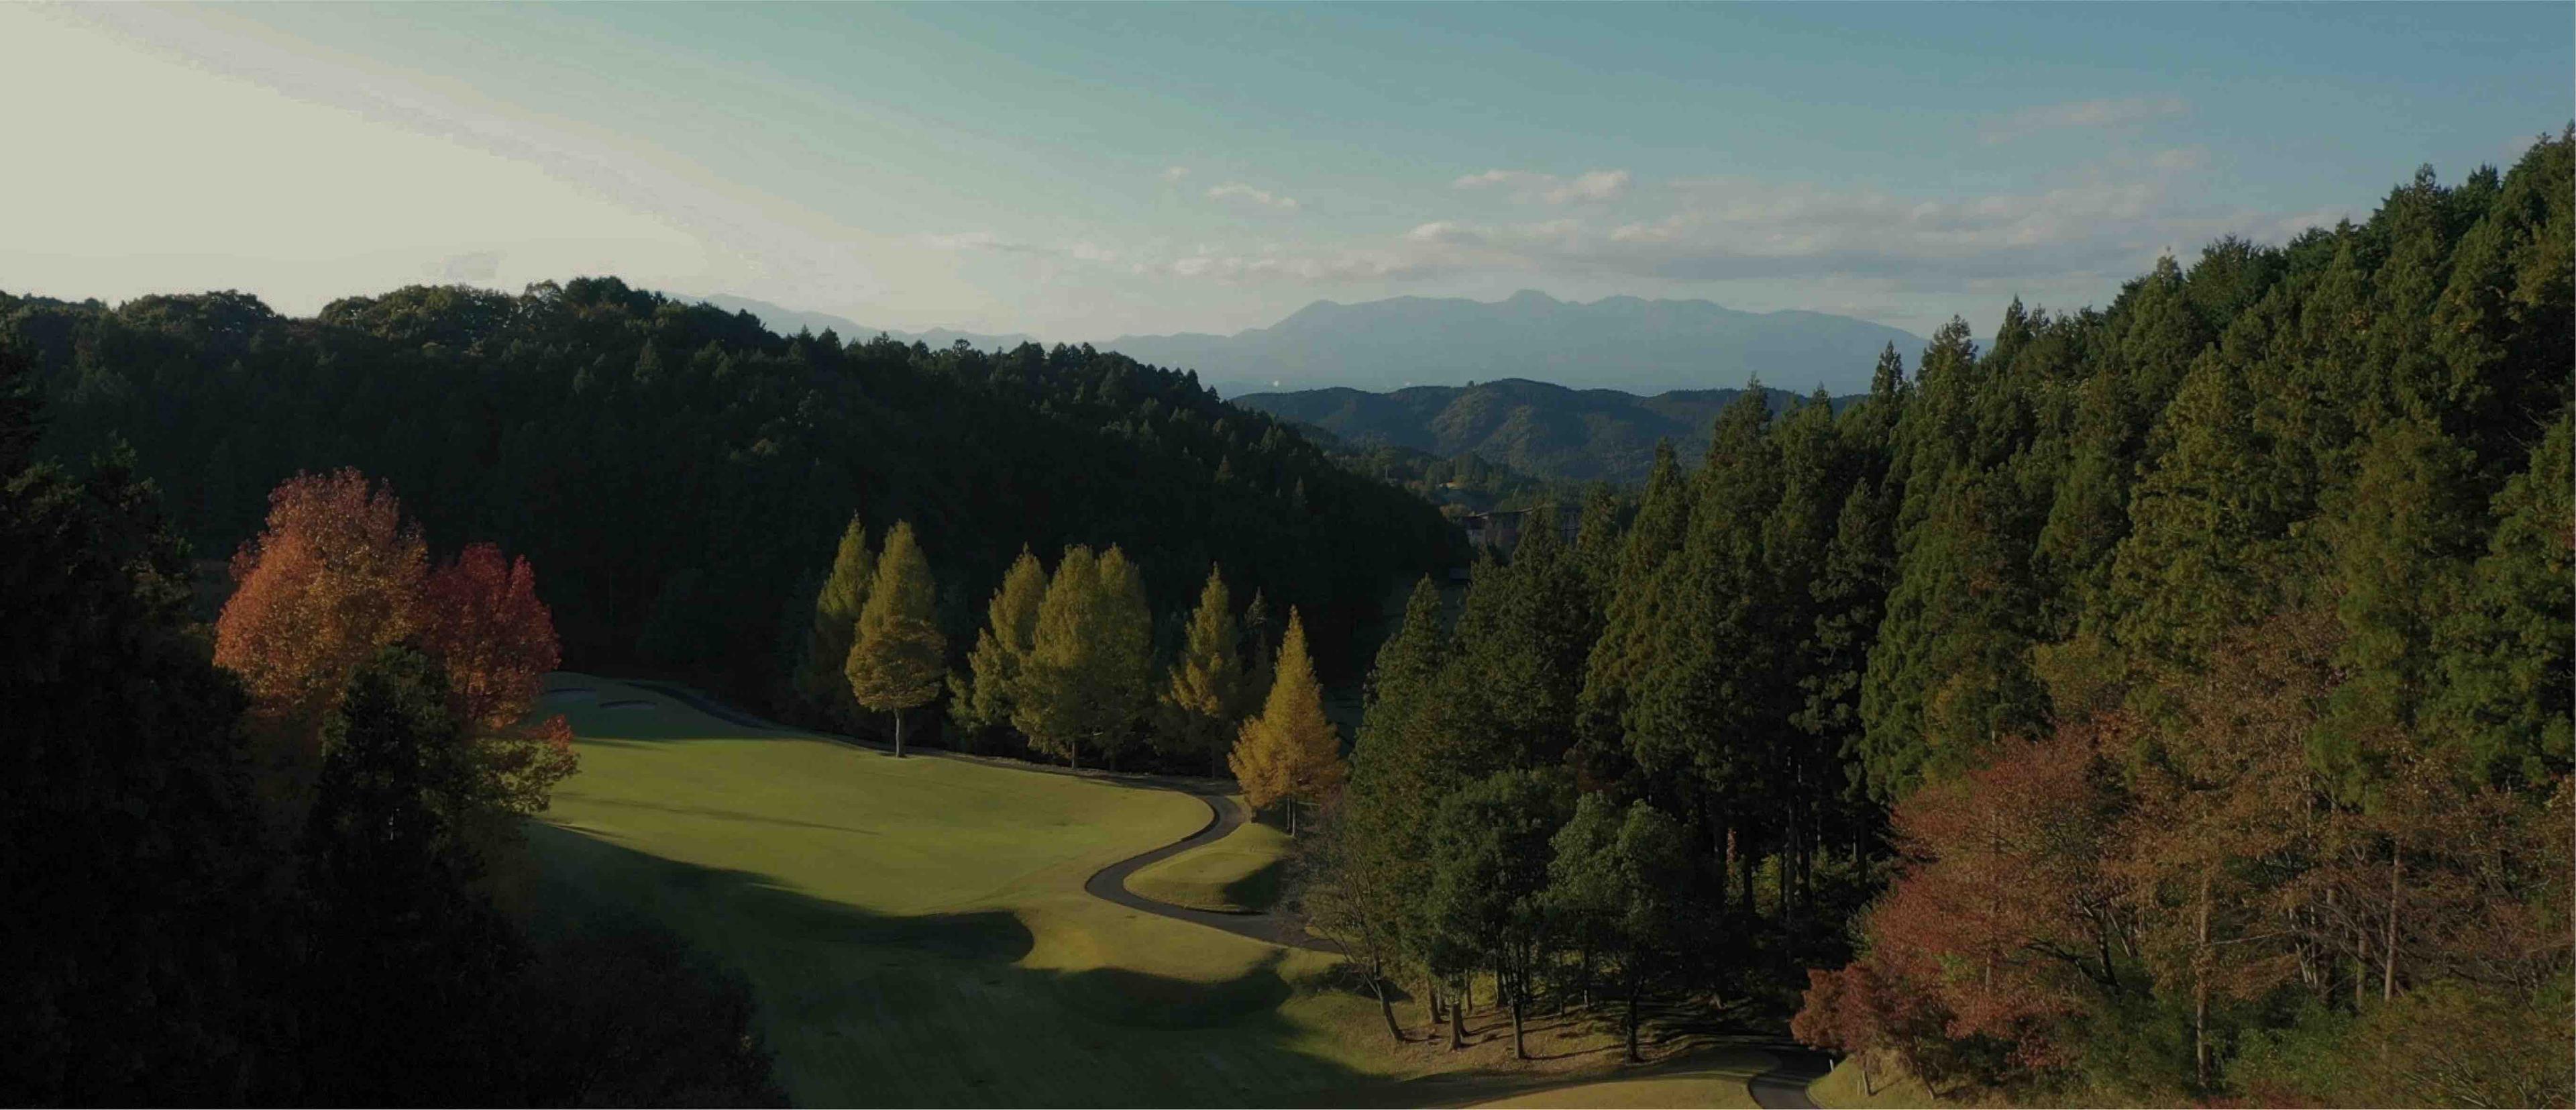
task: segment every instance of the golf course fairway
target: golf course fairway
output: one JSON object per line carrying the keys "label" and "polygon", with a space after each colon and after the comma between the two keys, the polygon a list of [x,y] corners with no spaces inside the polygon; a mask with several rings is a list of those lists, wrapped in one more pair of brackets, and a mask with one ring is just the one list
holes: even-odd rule
{"label": "golf course fairway", "polygon": [[556,790],[552,810],[530,825],[532,912],[573,920],[638,916],[673,930],[749,981],[780,1081],[798,1105],[1254,1105],[1417,1102],[1468,1103],[1584,1082],[1570,1074],[1492,1074],[1500,1045],[1454,1054],[1388,1040],[1374,1000],[1343,983],[1336,956],[1278,947],[1114,905],[1083,893],[1084,880],[1104,866],[1196,833],[1210,818],[1200,799],[1133,780],[1061,774],[930,754],[905,759],[829,739],[726,723],[654,690],[573,673],[550,675],[543,711],[565,713],[575,728],[581,770]]}

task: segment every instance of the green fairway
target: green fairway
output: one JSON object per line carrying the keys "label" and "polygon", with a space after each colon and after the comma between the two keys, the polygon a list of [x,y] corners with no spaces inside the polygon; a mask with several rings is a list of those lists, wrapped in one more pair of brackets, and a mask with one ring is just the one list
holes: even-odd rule
{"label": "green fairway", "polygon": [[1081,882],[1100,866],[1190,834],[1207,820],[1203,803],[1174,792],[941,758],[896,758],[821,739],[746,733],[639,688],[577,675],[554,675],[545,708],[573,719],[583,766],[532,833],[540,904],[568,914],[638,913],[676,929],[751,979],[782,1082],[800,1104],[1211,1104],[1271,1102],[1358,1082],[1383,1067],[1349,1029],[1376,1018],[1369,1002],[1316,983],[1333,961],[1115,907],[1081,893]]}
{"label": "green fairway", "polygon": [[[782,1085],[804,1105],[1255,1105],[1478,1101],[1583,1082],[1562,1069],[1611,1060],[1606,1036],[1570,1033],[1545,1073],[1501,1059],[1500,1016],[1482,1017],[1477,1050],[1453,1055],[1424,1043],[1391,1047],[1373,1001],[1341,984],[1334,956],[1277,948],[1201,926],[1128,910],[1084,894],[1083,881],[1102,866],[1192,834],[1208,820],[1201,800],[1139,783],[928,756],[903,759],[830,740],[730,726],[647,689],[587,676],[554,674],[543,709],[572,719],[582,766],[529,833],[535,872],[529,883],[537,920],[640,915],[674,929],[750,980]],[[1624,1093],[1603,1104],[1638,1104]]]}
{"label": "green fairway", "polygon": [[1287,852],[1292,842],[1284,831],[1259,822],[1247,822],[1220,840],[1145,867],[1127,879],[1127,888],[1135,894],[1176,905],[1224,913],[1256,913],[1270,908],[1276,902]]}
{"label": "green fairway", "polygon": [[1865,1077],[1858,1057],[1845,1058],[1832,1071],[1809,1086],[1809,1097],[1820,1106],[1834,1108],[1925,1107],[1949,1105],[1932,1094],[1925,1084],[1894,1061],[1882,1056],[1871,1061],[1871,1073]]}
{"label": "green fairway", "polygon": [[1549,1088],[1477,1104],[1482,1107],[1501,1108],[1587,1107],[1602,1110],[1659,1110],[1663,1108],[1754,1108],[1746,1080],[1777,1062],[1767,1054],[1752,1049],[1711,1052],[1685,1066],[1641,1076]]}

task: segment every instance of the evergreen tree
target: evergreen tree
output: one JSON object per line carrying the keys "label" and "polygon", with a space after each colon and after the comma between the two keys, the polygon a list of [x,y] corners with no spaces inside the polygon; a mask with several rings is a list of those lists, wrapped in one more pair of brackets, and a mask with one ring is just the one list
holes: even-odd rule
{"label": "evergreen tree", "polygon": [[1218,569],[1213,566],[1188,624],[1180,657],[1175,660],[1163,699],[1171,721],[1157,736],[1158,745],[1181,757],[1205,756],[1212,776],[1218,775],[1235,726],[1243,676],[1239,650],[1240,636],[1227,587]]}
{"label": "evergreen tree", "polygon": [[1491,969],[1512,1013],[1515,1059],[1528,1059],[1522,1027],[1545,931],[1552,837],[1565,822],[1572,794],[1558,770],[1503,770],[1469,785],[1442,801],[1429,841],[1430,886],[1425,899],[1429,925],[1453,950],[1467,955],[1459,970],[1471,970],[1477,963]]}
{"label": "evergreen tree", "polygon": [[892,713],[895,723],[895,756],[903,757],[903,712],[937,698],[945,671],[946,642],[935,622],[935,589],[931,571],[908,522],[898,521],[888,534],[856,626],[854,642],[845,663],[846,680],[857,704],[871,711]]}
{"label": "evergreen tree", "polygon": [[1242,700],[1237,716],[1248,717],[1258,713],[1266,703],[1269,690],[1276,677],[1277,653],[1269,610],[1262,592],[1256,588],[1241,620],[1245,677],[1240,689]]}
{"label": "evergreen tree", "polygon": [[1118,546],[1112,546],[1101,556],[1096,569],[1099,592],[1098,624],[1092,632],[1091,650],[1096,660],[1085,695],[1095,700],[1107,724],[1096,742],[1113,769],[1119,753],[1132,744],[1154,703],[1153,616],[1140,569]]}
{"label": "evergreen tree", "polygon": [[1320,803],[1335,794],[1347,776],[1336,729],[1324,715],[1321,688],[1314,674],[1299,613],[1292,608],[1280,653],[1278,674],[1259,718],[1245,722],[1227,759],[1250,805],[1257,810],[1284,803],[1289,807],[1290,833],[1297,831],[1297,803]]}
{"label": "evergreen tree", "polygon": [[1032,645],[1021,674],[1011,720],[1037,750],[1066,760],[1078,768],[1082,743],[1100,729],[1095,704],[1084,695],[1085,671],[1094,666],[1085,637],[1098,623],[1098,558],[1087,546],[1068,547],[1049,579],[1032,629]]}
{"label": "evergreen tree", "polygon": [[1048,585],[1039,610],[1012,720],[1034,747],[1078,766],[1084,746],[1110,759],[1131,739],[1136,724],[1151,700],[1151,618],[1134,565],[1116,548],[1096,557],[1087,547],[1069,547]]}
{"label": "evergreen tree", "polygon": [[0,1088],[13,1101],[54,1104],[252,1103],[284,1001],[271,985],[283,914],[260,898],[267,871],[281,862],[261,839],[240,687],[213,664],[189,617],[186,549],[162,526],[153,489],[133,476],[128,458],[109,457],[83,476],[32,459],[39,411],[23,360],[0,342],[0,582],[0,697],[0,884],[10,908],[0,915]]}
{"label": "evergreen tree", "polygon": [[958,723],[970,731],[1011,725],[1024,669],[1033,647],[1038,612],[1048,587],[1047,575],[1034,556],[1025,546],[987,604],[987,626],[979,632],[966,677],[950,679],[952,702]]}
{"label": "evergreen tree", "polygon": [[859,707],[852,697],[844,670],[856,637],[856,627],[875,574],[875,558],[859,515],[853,513],[841,536],[831,568],[814,600],[811,624],[794,682],[810,709],[828,723],[846,730],[857,726]]}
{"label": "evergreen tree", "polygon": [[1653,662],[1653,632],[1660,622],[1661,577],[1688,533],[1691,509],[1690,486],[1669,443],[1658,443],[1636,516],[1622,535],[1614,574],[1599,601],[1602,624],[1586,662],[1577,704],[1575,765],[1588,786],[1617,782],[1632,772],[1622,728],[1640,674]]}
{"label": "evergreen tree", "polygon": [[2576,680],[2569,653],[2576,634],[2569,615],[2575,608],[2576,504],[2571,504],[2569,476],[2576,471],[2570,440],[2576,437],[2576,416],[2564,410],[2530,454],[2529,468],[2506,485],[2495,501],[2496,525],[2485,554],[2475,563],[2466,603],[2443,627],[2444,656],[2432,719],[2461,746],[2465,767],[2478,778],[2534,789],[2568,774],[2576,754],[2576,704],[2570,704]]}
{"label": "evergreen tree", "polygon": [[398,1100],[398,1091],[474,1091],[500,1049],[505,985],[523,957],[504,917],[473,885],[485,870],[466,821],[477,777],[460,723],[449,714],[444,678],[434,662],[410,649],[388,647],[358,671],[325,732],[325,751],[303,844],[304,888],[315,905],[308,961],[306,1093],[318,1101],[359,1103]]}

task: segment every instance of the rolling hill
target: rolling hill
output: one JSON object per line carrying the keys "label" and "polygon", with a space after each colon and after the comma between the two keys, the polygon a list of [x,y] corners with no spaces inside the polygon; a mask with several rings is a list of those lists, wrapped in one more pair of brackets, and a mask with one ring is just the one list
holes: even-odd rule
{"label": "rolling hill", "polygon": [[[1646,397],[1610,389],[1578,389],[1537,381],[1507,379],[1467,387],[1418,386],[1382,393],[1343,388],[1240,395],[1232,403],[1326,430],[1347,446],[1390,446],[1421,451],[1445,458],[1471,453],[1514,470],[1547,479],[1632,483],[1644,480],[1657,441],[1670,439],[1688,462],[1705,451],[1714,418],[1743,391],[1736,389],[1677,390]],[[1796,400],[1795,393],[1770,390],[1775,410]]]}
{"label": "rolling hill", "polygon": [[1744,312],[1699,300],[1651,300],[1622,296],[1580,304],[1525,290],[1501,302],[1405,297],[1353,304],[1319,301],[1270,326],[1229,335],[1125,335],[1098,345],[1150,363],[1197,371],[1201,380],[1224,393],[1343,386],[1377,390],[1416,385],[1462,386],[1495,379],[1530,378],[1574,387],[1653,392],[1739,387],[1756,374],[1769,386],[1803,393],[1820,385],[1837,394],[1863,391],[1880,350],[1892,343],[1913,365],[1925,341],[1901,330],[1849,317],[1804,311]]}

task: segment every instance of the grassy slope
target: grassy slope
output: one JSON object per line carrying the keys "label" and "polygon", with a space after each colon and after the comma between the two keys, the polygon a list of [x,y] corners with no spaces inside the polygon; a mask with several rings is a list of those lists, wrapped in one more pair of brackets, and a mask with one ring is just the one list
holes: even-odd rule
{"label": "grassy slope", "polygon": [[1220,840],[1153,864],[1128,877],[1127,888],[1136,894],[1167,903],[1216,912],[1253,913],[1267,909],[1277,900],[1284,861],[1291,842],[1285,832],[1264,823],[1248,822]]}
{"label": "grassy slope", "polygon": [[1928,1107],[1949,1105],[1933,1095],[1923,1082],[1892,1061],[1882,1058],[1872,1061],[1872,1083],[1865,1084],[1858,1057],[1843,1059],[1828,1075],[1809,1085],[1809,1098],[1823,1108],[1891,1108]]}
{"label": "grassy slope", "polygon": [[540,916],[644,915],[680,932],[750,979],[781,1080],[800,1105],[1100,1105],[1461,1104],[1553,1088],[1555,1105],[1734,1104],[1742,1085],[1690,1096],[1665,1090],[1678,1068],[1709,1068],[1741,1055],[1707,1052],[1625,1081],[1568,1089],[1616,1057],[1601,1031],[1567,1025],[1532,1037],[1545,1062],[1518,1065],[1503,1058],[1504,1024],[1498,1014],[1471,1021],[1474,1048],[1456,1055],[1426,1043],[1390,1046],[1373,1002],[1338,985],[1332,957],[1273,948],[1202,927],[1125,910],[1082,894],[1081,883],[1100,866],[1192,833],[1206,820],[1200,801],[1163,790],[937,758],[902,759],[813,738],[750,736],[647,691],[585,676],[555,675],[550,685],[594,690],[593,701],[548,703],[574,720],[583,767],[529,834],[535,862],[531,901]]}

